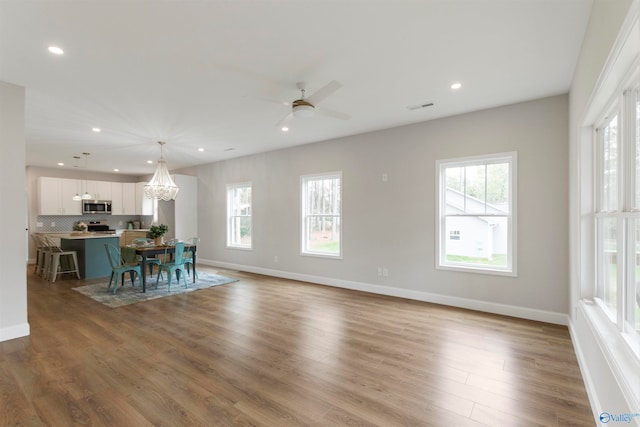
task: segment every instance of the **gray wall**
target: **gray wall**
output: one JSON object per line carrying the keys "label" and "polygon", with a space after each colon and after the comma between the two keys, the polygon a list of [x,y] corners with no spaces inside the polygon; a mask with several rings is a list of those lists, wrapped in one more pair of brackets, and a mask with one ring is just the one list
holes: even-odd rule
{"label": "gray wall", "polygon": [[0,271],[2,271],[2,280],[0,284],[0,342],[30,334],[27,313],[26,261],[27,221],[27,202],[24,167],[25,161],[25,132],[24,128],[25,96],[24,88],[0,81],[0,198],[4,205],[0,212],[0,223],[4,243],[0,256]]}
{"label": "gray wall", "polygon": [[[288,277],[305,278],[312,281],[411,297],[565,323],[568,304],[568,96],[553,97],[417,124],[220,162],[199,167],[199,230],[202,241],[198,259],[215,264]],[[518,151],[518,205],[518,278],[435,270],[436,159]],[[343,171],[343,260],[323,259],[300,255],[300,174]],[[253,181],[253,251],[226,249],[225,244],[225,184]],[[388,267],[390,277],[377,277],[378,266]],[[388,183],[381,180],[383,173],[388,174]]]}

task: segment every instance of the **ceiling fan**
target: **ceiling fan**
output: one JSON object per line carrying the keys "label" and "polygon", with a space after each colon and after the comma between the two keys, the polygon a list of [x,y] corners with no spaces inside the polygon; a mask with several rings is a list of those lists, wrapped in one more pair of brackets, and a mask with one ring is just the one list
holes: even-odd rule
{"label": "ceiling fan", "polygon": [[306,98],[306,86],[302,81],[296,84],[297,89],[301,91],[301,97],[291,102],[284,103],[291,107],[291,111],[282,119],[277,124],[278,128],[294,118],[306,118],[314,116],[317,113],[325,116],[343,120],[347,120],[352,117],[348,114],[320,107],[316,105],[342,87],[342,84],[334,80],[318,90]]}

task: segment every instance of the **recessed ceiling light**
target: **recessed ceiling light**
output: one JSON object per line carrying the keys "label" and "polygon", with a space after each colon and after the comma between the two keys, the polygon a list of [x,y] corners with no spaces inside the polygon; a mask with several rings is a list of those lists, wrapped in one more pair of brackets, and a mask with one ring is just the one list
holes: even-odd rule
{"label": "recessed ceiling light", "polygon": [[52,54],[60,55],[64,54],[64,50],[59,47],[55,46],[49,46],[48,48],[49,52],[54,53]]}
{"label": "recessed ceiling light", "polygon": [[92,130],[93,132],[97,132],[97,133],[101,132],[101,129],[97,127],[93,127]]}
{"label": "recessed ceiling light", "polygon": [[149,164],[153,164],[153,161],[151,160],[147,160],[148,165]]}
{"label": "recessed ceiling light", "polygon": [[114,168],[113,170],[114,172],[118,172],[121,171],[117,168]]}
{"label": "recessed ceiling light", "polygon": [[199,153],[200,152],[204,152],[206,150],[203,148],[198,148]]}
{"label": "recessed ceiling light", "polygon": [[284,133],[285,132],[289,131],[289,128],[285,126],[286,127],[282,127],[281,129]]}
{"label": "recessed ceiling light", "polygon": [[236,149],[232,148],[228,148],[223,151],[227,152],[233,151]]}
{"label": "recessed ceiling light", "polygon": [[451,89],[456,90],[460,89],[462,86],[462,84],[458,82],[456,82],[451,85]]}
{"label": "recessed ceiling light", "polygon": [[56,164],[59,166],[64,166],[64,163],[60,162]]}

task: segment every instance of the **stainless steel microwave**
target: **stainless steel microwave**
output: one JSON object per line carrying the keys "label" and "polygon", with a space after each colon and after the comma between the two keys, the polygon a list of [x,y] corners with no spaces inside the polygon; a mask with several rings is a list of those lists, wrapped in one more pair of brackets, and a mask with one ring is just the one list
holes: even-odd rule
{"label": "stainless steel microwave", "polygon": [[83,214],[112,214],[112,202],[105,200],[83,200],[82,204],[83,206]]}

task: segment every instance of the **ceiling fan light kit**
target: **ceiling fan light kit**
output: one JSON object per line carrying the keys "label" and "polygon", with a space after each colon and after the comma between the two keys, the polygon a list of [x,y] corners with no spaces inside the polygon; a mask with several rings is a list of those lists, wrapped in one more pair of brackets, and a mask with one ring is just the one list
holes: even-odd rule
{"label": "ceiling fan light kit", "polygon": [[174,182],[169,173],[166,162],[163,156],[163,146],[167,143],[160,141],[157,142],[161,147],[161,155],[155,172],[151,180],[144,188],[145,196],[151,199],[159,199],[167,201],[175,199],[179,190],[178,186]]}
{"label": "ceiling fan light kit", "polygon": [[298,100],[293,103],[292,109],[292,113],[295,117],[302,118],[306,118],[314,116],[314,106],[302,100]]}
{"label": "ceiling fan light kit", "polygon": [[334,80],[324,86],[308,97],[306,97],[305,83],[300,82],[295,85],[301,93],[300,98],[285,104],[291,106],[291,111],[282,119],[275,125],[281,127],[292,118],[309,118],[315,115],[316,111],[320,115],[344,120],[348,120],[351,116],[347,114],[323,108],[316,108],[317,104],[332,94],[340,88],[342,84]]}

